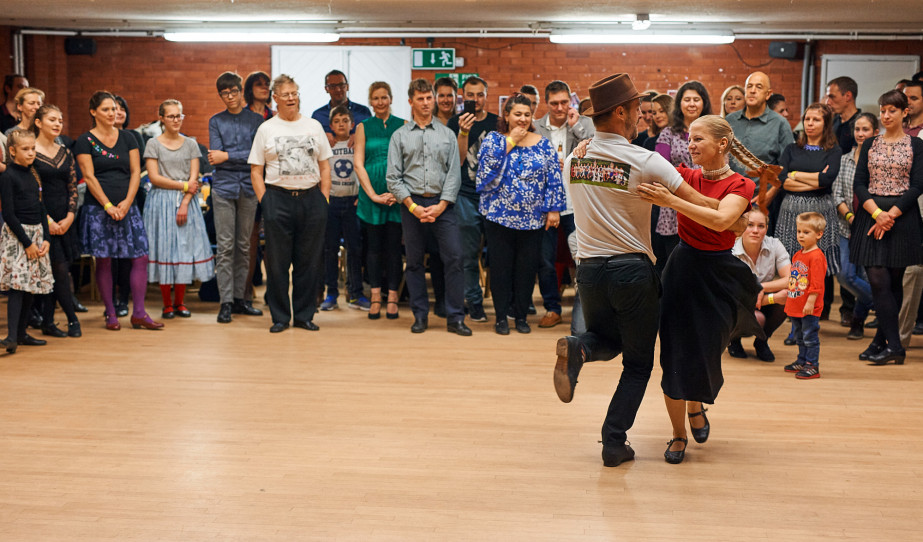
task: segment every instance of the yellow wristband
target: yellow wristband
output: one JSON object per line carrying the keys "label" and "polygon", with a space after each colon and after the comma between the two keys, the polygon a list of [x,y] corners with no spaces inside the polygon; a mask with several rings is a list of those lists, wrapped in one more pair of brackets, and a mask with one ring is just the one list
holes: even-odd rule
{"label": "yellow wristband", "polygon": [[879,208],[874,212],[871,215],[873,219],[877,219],[877,218],[883,211],[883,210]]}
{"label": "yellow wristband", "polygon": [[507,136],[506,139],[507,143],[512,147],[514,147],[516,146],[516,142],[513,140],[511,136]]}
{"label": "yellow wristband", "polygon": [[468,137],[469,133],[468,131],[459,131],[459,135],[461,136]]}
{"label": "yellow wristband", "polygon": [[772,293],[768,294],[768,304],[774,304],[774,295],[775,294]]}
{"label": "yellow wristband", "polygon": [[854,213],[850,212],[847,212],[844,218],[848,221],[850,218],[854,216]]}
{"label": "yellow wristband", "polygon": [[414,202],[415,203],[412,203],[408,210],[412,215],[415,209],[418,205]]}
{"label": "yellow wristband", "polygon": [[111,202],[107,202],[104,206],[104,210],[109,210],[107,209],[114,206]]}
{"label": "yellow wristband", "polygon": [[188,192],[189,188],[189,183],[188,181],[184,181],[183,186],[183,193],[184,193]]}

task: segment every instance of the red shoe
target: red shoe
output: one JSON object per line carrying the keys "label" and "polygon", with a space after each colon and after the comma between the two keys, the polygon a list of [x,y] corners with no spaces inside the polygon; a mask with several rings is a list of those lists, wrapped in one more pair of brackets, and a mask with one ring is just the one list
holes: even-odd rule
{"label": "red shoe", "polygon": [[149,315],[145,314],[143,318],[139,318],[132,316],[130,320],[131,324],[134,329],[138,329],[142,328],[153,330],[158,330],[164,327],[164,324],[155,322],[151,319]]}
{"label": "red shoe", "polygon": [[114,330],[116,331],[121,329],[121,327],[117,317],[115,316],[107,316],[106,321],[106,330]]}

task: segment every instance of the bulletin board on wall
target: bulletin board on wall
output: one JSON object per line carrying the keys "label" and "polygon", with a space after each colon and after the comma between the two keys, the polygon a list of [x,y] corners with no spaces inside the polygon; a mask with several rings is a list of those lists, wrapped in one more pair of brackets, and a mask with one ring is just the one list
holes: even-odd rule
{"label": "bulletin board on wall", "polygon": [[908,79],[920,70],[920,56],[913,55],[821,55],[820,84],[820,97],[825,95],[827,82],[837,77],[848,76],[856,81],[859,89],[856,104],[858,108],[877,115],[878,109],[877,101],[880,95],[893,88],[900,79]]}

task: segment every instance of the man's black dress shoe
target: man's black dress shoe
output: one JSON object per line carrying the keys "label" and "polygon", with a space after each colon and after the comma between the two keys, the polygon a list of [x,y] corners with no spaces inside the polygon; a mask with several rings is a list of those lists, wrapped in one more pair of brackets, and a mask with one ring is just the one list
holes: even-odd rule
{"label": "man's black dress shoe", "polygon": [[217,318],[217,323],[230,323],[232,320],[232,303],[227,302],[221,304],[219,312]]}
{"label": "man's black dress shoe", "polygon": [[27,334],[18,339],[17,342],[20,345],[35,346],[39,346],[46,345],[47,341],[33,337]]}
{"label": "man's black dress shoe", "polygon": [[18,346],[16,342],[9,339],[0,340],[0,348],[4,348],[8,353],[12,354],[16,352]]}
{"label": "man's black dress shoe", "polygon": [[275,323],[271,326],[270,331],[270,333],[279,333],[289,328],[289,324],[287,323],[278,322],[280,323]]}
{"label": "man's black dress shoe", "polygon": [[573,335],[558,339],[556,347],[557,360],[554,370],[554,384],[557,395],[562,402],[568,403],[572,400],[579,373],[585,361],[585,353],[579,343],[579,339]]}
{"label": "man's black dress shoe", "polygon": [[42,325],[42,334],[48,336],[59,338],[63,338],[67,336],[67,333],[58,328],[53,322],[49,325]]}
{"label": "man's black dress shoe", "polygon": [[75,312],[81,313],[85,313],[89,311],[88,310],[87,307],[82,304],[76,297],[73,297],[73,305]]}
{"label": "man's black dress shoe", "polygon": [[319,326],[318,326],[312,321],[304,321],[294,320],[293,326],[296,327],[301,328],[306,330],[315,331],[319,330]]}
{"label": "man's black dress shoe", "polygon": [[234,314],[240,314],[254,316],[259,316],[263,315],[263,311],[252,306],[252,301],[241,299],[235,299],[231,309]]}
{"label": "man's black dress shoe", "polygon": [[117,303],[116,306],[116,315],[119,317],[123,317],[128,316],[129,312],[127,303]]}
{"label": "man's black dress shoe", "polygon": [[634,460],[635,452],[626,442],[620,445],[604,446],[602,452],[602,458],[605,467],[615,467],[626,461]]}
{"label": "man's black dress shoe", "polygon": [[447,331],[453,333],[457,334],[461,336],[472,336],[472,330],[462,321],[457,322],[452,322],[447,324]]}
{"label": "man's black dress shoe", "polygon": [[427,320],[422,318],[415,318],[415,321],[411,328],[411,333],[423,333],[427,329],[428,325]]}
{"label": "man's black dress shoe", "polygon": [[897,365],[903,365],[906,354],[904,350],[898,350],[887,347],[878,353],[869,356],[868,360],[871,365],[885,365],[892,361]]}

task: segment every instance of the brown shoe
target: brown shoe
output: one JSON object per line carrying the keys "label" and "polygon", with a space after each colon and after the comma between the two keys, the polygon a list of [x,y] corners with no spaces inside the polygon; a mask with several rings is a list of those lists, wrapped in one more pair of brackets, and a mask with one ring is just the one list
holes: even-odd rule
{"label": "brown shoe", "polygon": [[558,313],[549,311],[541,320],[539,324],[539,328],[548,328],[553,327],[558,324],[562,322],[562,316]]}

